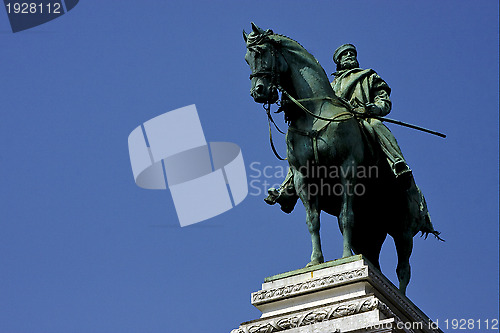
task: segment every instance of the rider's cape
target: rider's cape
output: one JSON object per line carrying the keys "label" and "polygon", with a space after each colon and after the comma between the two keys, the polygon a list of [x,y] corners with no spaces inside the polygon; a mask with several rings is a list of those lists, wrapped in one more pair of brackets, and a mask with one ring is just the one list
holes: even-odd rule
{"label": "rider's cape", "polygon": [[355,107],[363,106],[359,104],[375,103],[382,111],[381,116],[385,116],[390,112],[392,105],[389,97],[391,92],[391,89],[385,81],[372,69],[365,69],[355,68],[334,73],[335,78],[331,84],[331,85],[336,95],[343,98],[348,101]]}
{"label": "rider's cape", "polygon": [[[348,101],[353,107],[360,107],[370,103],[374,103],[381,109],[382,113],[380,116],[385,116],[390,112],[392,105],[390,98],[391,89],[385,81],[372,69],[365,69],[356,68],[333,73],[335,79],[330,83],[336,95]],[[425,199],[417,185],[409,195],[414,200],[410,200],[411,204],[415,204],[419,207],[414,207],[414,211],[418,211],[421,219],[426,220],[421,231],[426,233],[434,231],[430,218]],[[366,137],[368,145],[373,153],[377,135],[369,120],[363,119],[359,120],[363,132]]]}
{"label": "rider's cape", "polygon": [[[382,112],[379,116],[385,116],[390,112],[392,105],[390,98],[391,89],[385,81],[372,69],[365,69],[355,68],[353,69],[343,70],[332,74],[336,78],[330,83],[336,95],[348,101],[354,107],[360,107],[370,103],[376,104]],[[377,135],[374,128],[370,125],[369,120],[360,118],[359,122],[370,151],[374,155],[375,146],[377,146]]]}

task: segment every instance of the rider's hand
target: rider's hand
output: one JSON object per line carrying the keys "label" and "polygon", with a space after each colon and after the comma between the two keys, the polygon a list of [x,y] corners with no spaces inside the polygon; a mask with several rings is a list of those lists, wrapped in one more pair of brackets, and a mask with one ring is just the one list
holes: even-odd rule
{"label": "rider's hand", "polygon": [[367,116],[367,111],[365,107],[363,106],[359,107],[356,107],[353,109],[354,113],[364,117],[365,116]]}
{"label": "rider's hand", "polygon": [[376,105],[372,103],[368,103],[370,104],[366,104],[365,110],[366,108],[366,112],[368,115],[372,115],[379,116],[381,113],[381,109]]}

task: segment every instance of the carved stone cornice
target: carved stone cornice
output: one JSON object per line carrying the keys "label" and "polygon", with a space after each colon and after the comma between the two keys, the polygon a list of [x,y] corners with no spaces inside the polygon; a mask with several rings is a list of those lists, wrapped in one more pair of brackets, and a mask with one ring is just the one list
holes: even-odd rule
{"label": "carved stone cornice", "polygon": [[411,333],[415,333],[412,329],[408,329],[404,327],[404,323],[399,316],[396,315],[386,304],[382,302],[378,302],[378,306],[377,307],[386,317],[390,318],[394,318],[397,327],[401,327],[400,330],[401,328],[404,332]]}
{"label": "carved stone cornice", "polygon": [[231,333],[247,333],[304,332],[319,329],[350,331],[383,332],[391,332],[395,329],[407,333],[443,333],[415,304],[405,296],[377,269],[361,256],[357,258],[347,258],[345,262],[327,263],[314,270],[308,268],[287,272],[266,278],[261,290],[251,294],[251,303],[264,313],[261,318],[245,322],[237,329],[232,330]]}
{"label": "carved stone cornice", "polygon": [[368,277],[369,268],[367,266],[355,269],[320,277],[306,281],[281,287],[255,292],[251,295],[252,304],[257,305],[280,299],[320,290],[328,288],[363,278]]}
{"label": "carved stone cornice", "polygon": [[343,317],[378,309],[380,303],[378,299],[371,297],[373,298],[358,300],[358,301],[325,306],[300,312],[294,314],[282,316],[258,323],[245,325],[237,329],[232,330],[231,333],[271,333],[278,332],[298,327],[310,325]]}
{"label": "carved stone cornice", "polygon": [[415,306],[407,300],[407,298],[401,294],[399,290],[394,287],[391,283],[388,283],[386,279],[381,277],[380,274],[369,270],[368,274],[371,280],[377,285],[381,287],[385,294],[388,294],[392,302],[398,304],[396,305],[405,310],[409,314],[410,314],[414,321],[419,321],[427,324],[429,319],[425,317],[419,312],[415,310]]}

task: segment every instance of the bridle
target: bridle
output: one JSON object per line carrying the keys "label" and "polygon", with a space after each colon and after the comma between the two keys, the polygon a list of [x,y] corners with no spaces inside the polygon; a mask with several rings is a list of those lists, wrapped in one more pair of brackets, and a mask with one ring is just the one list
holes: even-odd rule
{"label": "bridle", "polygon": [[[270,45],[271,61],[271,69],[259,70],[250,74],[250,79],[254,78],[265,77],[270,77],[271,79],[271,85],[275,87],[278,87],[279,83],[279,79],[280,77],[278,71],[276,67],[276,47],[270,42],[267,43]],[[255,51],[253,52],[257,52],[259,51]]]}
{"label": "bridle", "polygon": [[[313,130],[309,132],[289,126],[289,129],[300,134],[308,136],[313,140],[314,153],[316,161],[318,163],[317,142],[317,138],[320,132],[328,126],[332,122],[338,122],[347,120],[356,117],[357,113],[351,105],[346,100],[339,98],[335,99],[330,97],[321,97],[300,99],[296,99],[281,86],[280,81],[280,74],[277,69],[276,62],[277,53],[279,53],[284,60],[287,61],[282,54],[272,42],[267,41],[268,45],[270,45],[271,61],[271,69],[259,70],[251,73],[250,78],[269,77],[271,86],[281,92],[282,96],[280,101],[274,104],[283,105],[283,96],[285,96],[307,114],[317,119],[327,121],[327,123],[318,130]],[[347,108],[348,111],[340,113],[330,118],[323,117],[315,114],[305,107],[301,102],[313,101],[316,100],[323,100],[328,101],[333,104]],[[271,122],[280,133],[285,134],[283,131],[281,131],[273,119],[270,111],[271,107],[271,102],[264,102],[263,107],[266,112],[268,119],[268,123],[270,144],[274,154],[280,160],[285,160],[288,158],[282,158],[278,153],[274,145],[272,137]]]}
{"label": "bridle", "polygon": [[[286,90],[280,85],[280,74],[277,68],[276,61],[276,53],[280,54],[285,63],[286,59],[277,47],[271,40],[267,39],[253,45],[263,44],[263,42],[268,43],[271,47],[270,51],[272,60],[270,69],[256,71],[250,75],[250,79],[257,77],[270,77],[270,83],[273,88],[275,87],[282,95],[280,100],[275,102],[280,107],[276,113],[281,112],[284,103],[283,96],[285,96],[298,107],[307,114],[314,118],[328,122],[318,130],[306,131],[289,126],[289,130],[308,137],[312,138],[315,159],[318,164],[317,139],[321,131],[328,127],[331,122],[336,122],[345,121],[354,118],[372,118],[411,128],[435,135],[445,138],[447,135],[418,126],[387,118],[373,115],[369,115],[358,112],[349,102],[341,97],[333,98],[328,96],[324,97],[317,97],[301,99],[296,99]],[[330,118],[320,116],[315,114],[305,107],[301,102],[316,101],[319,100],[329,101],[332,104],[346,108],[348,111],[340,113]],[[269,135],[271,147],[276,157],[280,160],[287,160],[279,155],[276,150],[272,139],[271,122],[281,134],[286,134],[281,131],[273,119],[270,111],[271,107],[271,103],[265,102],[263,106],[266,112],[268,119]]]}
{"label": "bridle", "polygon": [[[270,69],[260,70],[254,72],[250,74],[250,79],[255,78],[270,77],[270,83],[271,87],[280,90],[279,79],[280,79],[280,75],[276,67],[276,51],[277,51],[274,45],[269,42],[270,47],[271,59],[271,65]],[[268,120],[269,137],[270,143],[272,150],[276,157],[280,160],[285,160],[288,158],[282,158],[277,151],[274,145],[272,135],[271,122],[279,133],[286,134],[277,125],[272,117],[271,112],[271,102],[264,102],[263,107],[266,113]],[[277,104],[280,105],[278,101],[272,104]]]}

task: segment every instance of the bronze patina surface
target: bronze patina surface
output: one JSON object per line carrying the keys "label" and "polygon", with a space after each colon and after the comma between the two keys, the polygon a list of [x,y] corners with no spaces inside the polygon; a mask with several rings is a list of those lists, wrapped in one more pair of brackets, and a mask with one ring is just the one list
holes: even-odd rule
{"label": "bronze patina surface", "polygon": [[323,264],[324,260],[319,232],[321,211],[337,216],[340,229],[343,235],[343,258],[350,257],[353,253],[362,255],[380,270],[379,254],[387,233],[393,237],[398,255],[397,275],[401,292],[405,293],[410,277],[410,267],[409,260],[413,245],[413,238],[419,231],[426,235],[430,233],[439,238],[439,232],[434,230],[423,194],[417,186],[395,138],[386,126],[377,117],[382,117],[391,112],[390,87],[373,69],[359,69],[356,48],[351,44],[344,44],[335,51],[334,58],[337,68],[333,82],[329,81],[328,77],[318,61],[297,42],[285,36],[276,34],[271,30],[263,30],[252,23],[252,33],[243,33],[247,48],[245,58],[251,69],[251,95],[257,103],[263,103],[267,108],[269,116],[270,105],[278,101],[281,92],[280,108],[289,126],[286,137],[289,172],[280,190],[270,189],[270,194],[266,201],[271,204],[278,202],[287,214],[292,211],[299,198],[306,209],[306,222],[311,236],[312,246],[311,260],[306,267]]}

